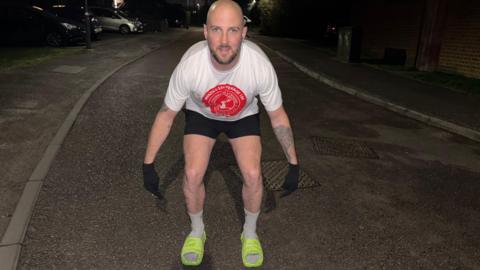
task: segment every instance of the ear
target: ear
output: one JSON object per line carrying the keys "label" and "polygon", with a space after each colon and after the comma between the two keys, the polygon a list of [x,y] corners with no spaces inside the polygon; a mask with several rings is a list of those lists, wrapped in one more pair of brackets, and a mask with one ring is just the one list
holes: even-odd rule
{"label": "ear", "polygon": [[208,29],[206,24],[203,25],[203,30],[205,39],[207,39],[208,33]]}
{"label": "ear", "polygon": [[242,30],[242,39],[245,39],[246,38],[247,30],[248,32],[248,27],[246,26],[244,26]]}

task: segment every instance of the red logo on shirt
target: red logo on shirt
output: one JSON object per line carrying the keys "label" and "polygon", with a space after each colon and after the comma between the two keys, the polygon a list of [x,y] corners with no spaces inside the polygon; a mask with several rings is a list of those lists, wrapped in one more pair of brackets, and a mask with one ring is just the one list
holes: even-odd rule
{"label": "red logo on shirt", "polygon": [[233,85],[227,84],[222,84],[214,87],[206,92],[202,99],[202,101],[206,106],[210,107],[211,112],[216,115],[227,116],[233,116],[237,114],[242,110],[245,105],[246,101],[246,96],[240,89]]}

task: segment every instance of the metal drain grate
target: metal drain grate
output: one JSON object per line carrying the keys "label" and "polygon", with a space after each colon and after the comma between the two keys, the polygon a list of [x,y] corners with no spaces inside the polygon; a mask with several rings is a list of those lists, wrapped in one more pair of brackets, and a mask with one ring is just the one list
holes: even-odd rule
{"label": "metal drain grate", "polygon": [[355,158],[359,158],[380,159],[376,152],[372,149],[364,142],[359,141],[340,138],[322,137],[317,136],[312,138],[314,150],[318,153],[322,155],[327,155],[345,157]]}
{"label": "metal drain grate", "polygon": [[[282,187],[283,182],[288,170],[288,163],[284,161],[265,161],[261,163],[264,185],[266,189],[273,190],[282,190],[281,185]],[[321,185],[314,180],[304,171],[300,170],[299,188],[309,188]],[[238,167],[233,165],[229,168],[240,178],[242,178],[241,173]]]}

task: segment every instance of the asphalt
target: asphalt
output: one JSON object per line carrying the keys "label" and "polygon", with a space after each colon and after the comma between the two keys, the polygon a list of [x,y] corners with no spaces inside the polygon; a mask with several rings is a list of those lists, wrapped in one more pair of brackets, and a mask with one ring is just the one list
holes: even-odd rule
{"label": "asphalt", "polygon": [[[0,248],[0,269],[15,269],[17,261],[30,217],[44,178],[49,169],[59,147],[70,130],[83,106],[97,87],[123,67],[183,35],[184,31],[174,31],[170,33],[161,33],[142,36],[142,46],[138,48],[138,42],[110,43],[93,51],[51,61],[39,66],[6,72],[0,75],[0,85],[2,93],[2,155],[2,222],[4,232]],[[310,76],[328,84],[334,88],[348,93],[401,114],[467,137],[474,140],[479,140],[479,111],[475,110],[480,104],[478,98],[447,89],[424,84],[359,64],[342,63],[323,53],[315,47],[298,40],[265,37],[255,35],[254,39]],[[70,155],[82,155],[81,144],[87,141],[73,141],[71,145],[78,145]],[[77,69],[78,73],[67,73],[51,72],[61,66],[66,70]],[[96,111],[91,111],[81,121],[93,121]],[[108,189],[111,183],[105,183],[101,188]],[[169,243],[178,242],[178,239],[168,239]],[[180,198],[175,197],[170,200],[181,202]],[[229,189],[219,184],[218,189]],[[96,137],[100,138],[105,135],[100,132]],[[72,190],[65,195],[75,195]],[[48,198],[56,205],[55,198]],[[97,122],[91,129],[101,125]],[[143,240],[147,241],[149,235],[145,235]],[[162,78],[160,82],[165,83],[166,78]],[[127,206],[121,205],[118,211]],[[125,190],[133,187],[126,185]],[[90,160],[95,160],[95,156],[91,156]],[[56,170],[62,170],[59,164]],[[139,211],[135,207],[130,211]],[[239,207],[231,204],[230,208]],[[181,222],[176,225],[186,226]],[[120,145],[128,142],[120,141]],[[115,196],[107,192],[107,196]],[[70,222],[75,222],[74,216]],[[215,191],[221,194],[222,190]],[[146,232],[138,232],[142,235]]]}

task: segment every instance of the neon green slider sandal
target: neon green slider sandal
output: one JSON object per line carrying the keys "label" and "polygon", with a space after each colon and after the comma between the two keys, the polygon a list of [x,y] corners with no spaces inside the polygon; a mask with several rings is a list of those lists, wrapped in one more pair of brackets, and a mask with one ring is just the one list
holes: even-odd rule
{"label": "neon green slider sandal", "polygon": [[[183,245],[181,252],[181,261],[183,265],[188,266],[197,266],[201,264],[203,258],[204,252],[204,246],[206,239],[206,233],[204,232],[201,237],[197,237],[187,236]],[[195,254],[196,258],[193,260],[189,259],[188,256],[190,254]]]}
{"label": "neon green slider sandal", "polygon": [[[242,247],[242,260],[245,267],[260,267],[263,263],[264,256],[263,255],[263,250],[260,242],[258,238],[256,239],[245,239],[242,233],[241,237]],[[258,259],[256,261],[252,262],[247,259],[248,256],[258,256]]]}

